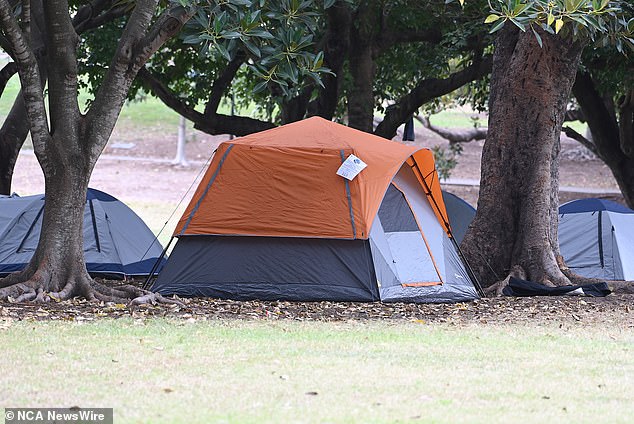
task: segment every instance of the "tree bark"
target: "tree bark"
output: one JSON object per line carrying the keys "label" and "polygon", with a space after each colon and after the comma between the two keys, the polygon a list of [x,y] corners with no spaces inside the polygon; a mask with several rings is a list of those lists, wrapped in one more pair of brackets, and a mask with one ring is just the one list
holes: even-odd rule
{"label": "tree bark", "polygon": [[324,86],[320,91],[318,98],[309,104],[307,113],[311,116],[319,116],[330,121],[334,117],[340,96],[342,76],[344,71],[344,64],[349,53],[350,41],[350,29],[352,25],[352,17],[351,10],[346,3],[340,0],[326,11],[327,24],[327,28],[324,47],[324,65],[331,70],[333,74],[325,74],[322,78],[322,82]]}
{"label": "tree bark", "polygon": [[582,110],[592,136],[592,150],[610,169],[629,207],[634,209],[634,120],[633,116],[634,108],[634,92],[630,91],[622,100],[620,104],[616,105],[611,96],[604,96],[598,90],[590,74],[580,71],[578,74],[572,90]]}
{"label": "tree bark", "polygon": [[476,216],[463,241],[462,246],[467,259],[483,286],[488,287],[504,279],[515,266],[521,267],[532,281],[553,285],[570,284],[569,279],[561,272],[557,260],[559,256],[557,230],[559,137],[571,89],[583,47],[582,43],[563,36],[555,36],[541,32],[544,47],[539,46],[533,34],[519,32],[515,27],[507,25],[499,34],[496,40],[491,82],[490,107],[488,134],[483,150],[480,194]]}
{"label": "tree bark", "polygon": [[378,6],[377,2],[365,1],[359,5],[351,30],[350,36],[349,67],[352,80],[352,88],[348,97],[348,126],[371,134],[374,130],[373,123],[374,106],[373,83],[376,70],[374,45],[376,41],[375,34],[377,30],[377,14],[381,12],[376,10]]}

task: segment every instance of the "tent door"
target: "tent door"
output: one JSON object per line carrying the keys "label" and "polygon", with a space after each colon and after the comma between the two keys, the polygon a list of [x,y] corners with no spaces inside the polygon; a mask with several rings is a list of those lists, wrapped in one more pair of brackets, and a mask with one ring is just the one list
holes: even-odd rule
{"label": "tent door", "polygon": [[[400,284],[406,287],[411,286],[421,286],[442,284],[442,272],[433,255],[434,247],[442,248],[442,229],[437,224],[437,220],[426,199],[420,191],[420,187],[411,170],[404,167],[394,179],[394,183],[390,185],[379,209],[378,216],[382,225],[390,252],[392,261]],[[439,228],[438,234],[428,234],[423,232],[422,226],[426,226],[424,231],[429,232],[427,228]],[[428,219],[432,220],[433,225],[426,225]],[[435,246],[439,239],[441,246]],[[429,237],[437,237],[436,242]]]}

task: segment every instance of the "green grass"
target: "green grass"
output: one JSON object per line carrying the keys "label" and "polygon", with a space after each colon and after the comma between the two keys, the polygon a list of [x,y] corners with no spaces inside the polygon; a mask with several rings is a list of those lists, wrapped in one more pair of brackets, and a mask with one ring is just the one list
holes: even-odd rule
{"label": "green grass", "polygon": [[[466,111],[457,108],[455,109],[447,109],[431,116],[430,120],[432,124],[439,127],[452,128],[469,128],[473,127],[474,123],[473,117],[477,116],[477,114]],[[565,122],[563,126],[569,126],[581,134],[585,134],[587,124],[577,121],[570,122]],[[481,116],[478,122],[479,126],[486,127],[488,124],[487,119],[485,116]],[[417,127],[422,125],[416,121]]]}
{"label": "green grass", "polygon": [[304,423],[469,422],[484,423],[535,422],[616,423],[629,421],[634,414],[634,334],[606,328],[580,328],[564,330],[554,327],[420,325],[416,323],[354,322],[349,323],[233,321],[188,322],[156,319],[143,322],[104,320],[88,324],[19,322],[0,332],[0,343],[3,347],[3,371],[0,375],[0,392],[6,407],[73,407],[115,407],[115,422],[179,423],[200,422],[257,423],[300,422]]}

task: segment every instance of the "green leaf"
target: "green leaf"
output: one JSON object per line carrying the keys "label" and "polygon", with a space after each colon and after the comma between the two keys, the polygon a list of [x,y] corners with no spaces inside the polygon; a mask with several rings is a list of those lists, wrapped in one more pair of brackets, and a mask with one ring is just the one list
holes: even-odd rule
{"label": "green leaf", "polygon": [[522,31],[525,32],[526,30],[526,29],[525,25],[516,19],[514,18],[509,18],[510,21],[515,25]]}
{"label": "green leaf", "polygon": [[260,50],[255,44],[248,40],[244,40],[244,44],[250,52],[256,56],[257,58],[261,57],[261,53]]}
{"label": "green leaf", "polygon": [[267,81],[262,81],[255,86],[253,90],[253,93],[257,93],[263,91],[266,87],[268,83]]}
{"label": "green leaf", "polygon": [[562,28],[564,24],[564,21],[561,19],[557,19],[555,23],[555,33],[558,34]]}
{"label": "green leaf", "polygon": [[488,24],[496,21],[500,19],[501,17],[501,16],[494,14],[489,14],[483,23]]}
{"label": "green leaf", "polygon": [[499,20],[494,24],[489,32],[491,34],[501,29],[504,25],[506,21],[504,18],[503,20]]}
{"label": "green leaf", "polygon": [[259,37],[260,38],[270,40],[275,38],[271,33],[265,30],[261,29],[254,29],[256,30],[252,30],[247,33],[251,36]]}
{"label": "green leaf", "polygon": [[549,13],[547,17],[547,25],[550,26],[552,25],[555,19],[553,14],[551,13]]}
{"label": "green leaf", "polygon": [[565,10],[568,12],[574,11],[575,5],[573,2],[573,0],[565,0]]}
{"label": "green leaf", "polygon": [[242,34],[236,31],[228,31],[221,33],[221,37],[225,39],[230,39],[241,38]]}
{"label": "green leaf", "polygon": [[515,6],[513,10],[513,15],[516,16],[520,15],[520,14],[531,5],[527,4],[522,4],[520,3]]}
{"label": "green leaf", "polygon": [[532,29],[533,33],[540,47],[543,47],[543,42],[541,37],[533,27]]}
{"label": "green leaf", "polygon": [[334,5],[336,0],[324,0],[324,9],[327,9],[333,6]]}

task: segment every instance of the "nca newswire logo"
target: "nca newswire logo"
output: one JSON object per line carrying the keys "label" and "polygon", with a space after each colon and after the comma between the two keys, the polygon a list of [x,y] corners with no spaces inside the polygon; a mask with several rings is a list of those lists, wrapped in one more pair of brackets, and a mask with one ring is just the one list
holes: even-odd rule
{"label": "nca newswire logo", "polygon": [[34,423],[43,424],[51,423],[60,424],[113,424],[113,408],[83,408],[73,407],[71,408],[5,408],[5,424],[30,424]]}

